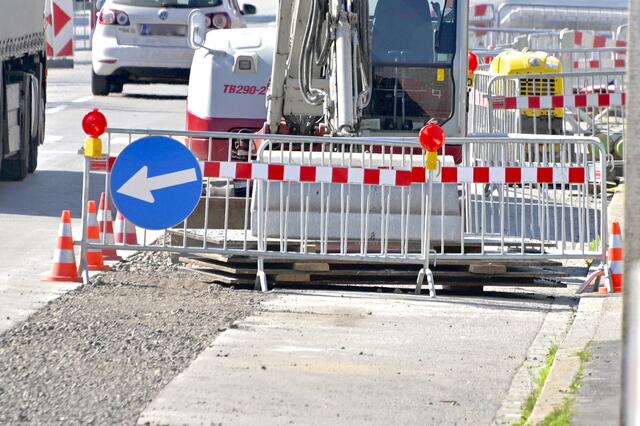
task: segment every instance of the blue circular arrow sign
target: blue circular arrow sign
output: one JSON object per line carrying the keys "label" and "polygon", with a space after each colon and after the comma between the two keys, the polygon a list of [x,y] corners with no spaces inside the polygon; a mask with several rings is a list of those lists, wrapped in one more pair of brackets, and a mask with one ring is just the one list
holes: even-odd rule
{"label": "blue circular arrow sign", "polygon": [[177,225],[190,215],[196,207],[202,192],[202,172],[197,160],[187,147],[178,141],[167,137],[157,136],[148,136],[140,139],[127,146],[118,156],[112,168],[110,189],[112,198],[117,209],[129,220],[137,226],[147,229],[165,229]]}

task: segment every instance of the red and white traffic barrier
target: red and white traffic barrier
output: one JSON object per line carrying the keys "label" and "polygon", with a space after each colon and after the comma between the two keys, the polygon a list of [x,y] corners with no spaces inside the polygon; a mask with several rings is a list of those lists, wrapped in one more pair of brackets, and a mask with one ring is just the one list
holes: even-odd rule
{"label": "red and white traffic barrier", "polygon": [[[491,99],[491,107],[494,109],[537,109],[560,108],[577,108],[598,107],[625,106],[626,102],[626,93],[594,93],[590,94],[566,95],[534,96],[496,97]],[[476,105],[486,106],[487,102],[486,96],[480,93],[474,93],[474,100],[477,101]]]}
{"label": "red and white traffic barrier", "polygon": [[599,48],[607,48],[626,47],[628,43],[624,40],[618,40],[598,35],[591,33],[579,31],[574,31],[574,41],[575,47],[596,49]]}
{"label": "red and white traffic barrier", "polygon": [[[428,173],[425,167],[413,167],[408,170],[342,167],[289,165],[237,162],[221,162],[211,161],[202,163],[203,177],[208,178],[253,179],[280,182],[345,184],[396,186],[407,186],[414,184],[427,183]],[[444,183],[540,184],[549,183],[586,184],[588,181],[585,167],[452,167],[444,166],[433,182]]]}
{"label": "red and white traffic barrier", "polygon": [[73,67],[73,63],[74,45],[73,46],[74,24],[73,19],[74,15],[73,0],[45,0],[46,46],[47,56],[49,60],[48,66],[66,66]]}
{"label": "red and white traffic barrier", "polygon": [[476,4],[470,9],[470,13],[469,20],[473,25],[492,24],[495,18],[495,10],[493,4],[483,3],[485,4]]}
{"label": "red and white traffic barrier", "polygon": [[603,60],[577,60],[573,62],[573,68],[576,69],[626,69],[626,61],[623,59],[605,59]]}
{"label": "red and white traffic barrier", "polygon": [[110,157],[92,158],[90,161],[90,172],[111,172],[116,159],[115,155]]}

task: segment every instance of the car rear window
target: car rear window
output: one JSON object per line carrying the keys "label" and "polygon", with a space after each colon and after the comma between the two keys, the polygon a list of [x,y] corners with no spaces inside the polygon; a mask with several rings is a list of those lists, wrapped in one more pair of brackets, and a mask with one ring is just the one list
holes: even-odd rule
{"label": "car rear window", "polygon": [[213,7],[222,5],[222,0],[114,0],[114,3],[127,5],[149,7],[179,8],[190,8]]}

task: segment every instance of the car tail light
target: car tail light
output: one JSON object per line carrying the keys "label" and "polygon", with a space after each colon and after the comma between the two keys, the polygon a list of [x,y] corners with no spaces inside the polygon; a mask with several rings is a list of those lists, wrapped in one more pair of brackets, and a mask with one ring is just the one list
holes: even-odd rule
{"label": "car tail light", "polygon": [[108,9],[104,9],[99,12],[98,19],[98,23],[104,25],[113,25],[128,26],[130,22],[128,15],[124,12],[117,10]]}
{"label": "car tail light", "polygon": [[208,28],[215,29],[223,29],[230,28],[231,24],[230,17],[225,13],[215,13],[207,15],[207,20]]}

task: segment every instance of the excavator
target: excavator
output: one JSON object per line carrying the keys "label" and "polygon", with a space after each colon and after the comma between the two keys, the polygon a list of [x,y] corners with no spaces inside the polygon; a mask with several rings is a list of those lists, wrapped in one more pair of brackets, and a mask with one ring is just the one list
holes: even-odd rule
{"label": "excavator", "polygon": [[[340,252],[390,246],[394,250],[421,245],[428,263],[430,248],[457,263],[456,267],[469,267],[469,273],[488,273],[495,277],[520,264],[512,260],[486,265],[486,249],[502,255],[513,248],[524,259],[546,249],[544,241],[552,223],[558,230],[574,218],[562,219],[539,206],[556,201],[556,195],[535,183],[522,184],[506,196],[501,186],[487,183],[490,178],[466,174],[464,185],[440,183],[435,174],[471,164],[506,164],[496,149],[506,146],[467,139],[468,82],[473,82],[473,56],[468,50],[468,0],[279,0],[275,26],[208,31],[206,17],[196,11],[191,14],[187,41],[195,50],[187,103],[187,130],[240,133],[235,141],[189,138],[189,147],[204,161],[251,161],[342,168],[345,156],[357,166],[389,169],[428,168],[431,174],[425,187],[404,192],[398,185],[376,186],[338,183],[289,181],[273,187],[244,179],[219,181],[227,194],[236,194],[239,218],[246,211],[251,211],[251,233],[277,241],[292,240],[310,242],[319,250],[333,250],[335,241],[340,241]],[[447,142],[424,157],[418,134],[435,122],[446,131]],[[556,164],[552,149],[548,159],[523,162],[517,159],[508,163],[510,167]],[[546,273],[547,263],[515,271],[535,280]],[[543,141],[531,143],[537,159],[547,149]],[[263,133],[262,142],[240,136],[244,132]],[[301,136],[305,138],[269,137],[274,134]],[[427,159],[436,151],[436,167]],[[490,167],[478,167],[479,173],[491,173]],[[531,155],[518,148],[515,156]],[[425,276],[420,272],[417,290]],[[357,212],[367,211],[364,219]]]}
{"label": "excavator", "polygon": [[[260,27],[212,31],[207,34],[206,16],[196,11],[191,13],[188,37],[189,44],[195,49],[187,105],[187,131],[257,132],[320,136],[330,138],[350,137],[413,138],[418,149],[417,134],[426,123],[434,121],[443,127],[448,136],[466,136],[468,56],[467,45],[467,2],[457,0],[280,0],[275,27]],[[443,191],[436,183],[431,239],[454,245],[461,244],[461,210],[458,191],[453,187]],[[252,158],[259,147],[239,139],[230,154],[227,140],[196,140],[191,140],[191,149],[202,159],[223,160]],[[448,143],[445,147],[446,162],[459,162],[461,148]],[[415,191],[409,223],[419,223],[419,192]],[[246,182],[236,182],[235,193],[240,196],[246,189]],[[300,205],[294,200],[299,191],[292,188],[291,206]],[[279,231],[276,225],[272,228],[267,224],[268,234],[276,235]],[[394,239],[400,231],[391,226],[389,238]],[[403,221],[399,210],[391,220]],[[266,208],[279,209],[277,203]],[[308,238],[316,236],[312,228]],[[331,204],[339,208],[340,202]]]}
{"label": "excavator", "polygon": [[[232,131],[258,131],[266,120],[268,133],[283,132],[304,135],[414,136],[427,121],[436,120],[450,136],[465,136],[466,128],[468,58],[467,53],[467,1],[453,0],[280,0],[275,27],[257,27],[212,31],[207,34],[206,16],[194,10],[190,18],[189,44],[196,50],[192,66],[187,105],[187,130]],[[208,153],[206,147],[200,147],[198,154]]]}
{"label": "excavator", "polygon": [[279,6],[274,54],[267,101],[267,123],[272,133],[284,127],[293,134],[310,134],[327,133],[334,136],[415,134],[427,121],[434,120],[444,126],[448,135],[458,136],[465,135],[467,63],[467,5],[465,1],[449,0],[430,1],[426,0],[282,0]]}

